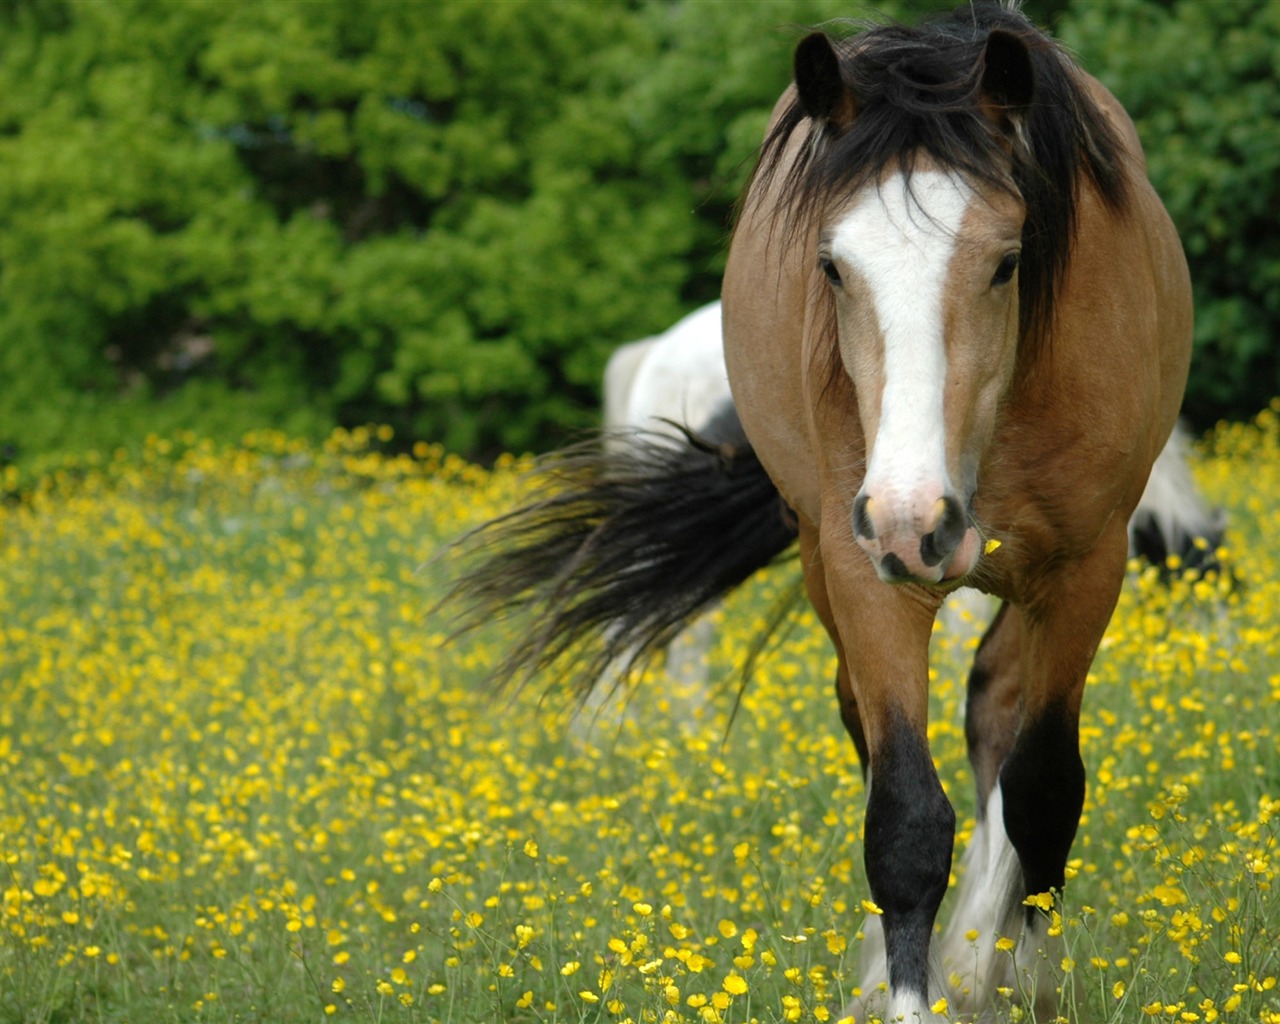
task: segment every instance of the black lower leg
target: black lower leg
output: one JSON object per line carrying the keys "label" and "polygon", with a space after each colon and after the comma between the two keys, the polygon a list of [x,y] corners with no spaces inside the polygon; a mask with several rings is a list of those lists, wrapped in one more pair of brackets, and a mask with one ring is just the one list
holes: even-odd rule
{"label": "black lower leg", "polygon": [[1079,752],[1077,718],[1061,705],[1046,709],[1032,721],[1025,722],[1000,773],[1006,831],[1019,857],[1028,894],[1062,889],[1065,879],[1065,866],[1079,823],[1085,792],[1085,772]]}
{"label": "black lower leg", "polygon": [[872,757],[870,790],[865,825],[865,857],[867,874],[873,898],[883,912],[890,987],[896,990],[912,990],[927,999],[928,951],[934,920],[949,879],[955,826],[955,814],[938,781],[924,738],[903,724],[895,728]]}

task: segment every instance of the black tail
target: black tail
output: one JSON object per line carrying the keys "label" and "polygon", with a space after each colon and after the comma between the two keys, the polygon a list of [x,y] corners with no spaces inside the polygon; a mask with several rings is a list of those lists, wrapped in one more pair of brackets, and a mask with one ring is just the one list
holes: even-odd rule
{"label": "black tail", "polygon": [[697,434],[681,428],[682,441],[658,434],[639,435],[607,448],[595,441],[562,451],[541,463],[536,500],[473,531],[459,542],[470,565],[445,601],[460,604],[464,630],[519,611],[528,615],[530,627],[496,671],[498,682],[522,682],[556,661],[583,695],[612,665],[637,670],[667,645],[692,618],[789,548],[797,535],[793,518],[755,455],[730,404]]}

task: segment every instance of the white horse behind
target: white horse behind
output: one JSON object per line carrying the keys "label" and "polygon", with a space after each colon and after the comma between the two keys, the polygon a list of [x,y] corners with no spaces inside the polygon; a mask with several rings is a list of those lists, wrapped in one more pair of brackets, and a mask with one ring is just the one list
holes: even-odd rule
{"label": "white horse behind", "polygon": [[654,431],[676,438],[680,434],[673,424],[679,424],[696,431],[705,425],[722,405],[731,400],[722,343],[721,304],[715,301],[690,313],[662,334],[621,345],[612,355],[605,369],[603,423],[608,435],[617,438],[639,431]]}
{"label": "white horse behind", "polygon": [[[603,420],[607,443],[619,444],[638,433],[657,434],[681,440],[680,426],[698,433],[726,403],[732,402],[723,350],[720,302],[714,302],[693,311],[661,334],[622,345],[613,353],[605,369]],[[1154,466],[1141,499],[1129,523],[1130,553],[1163,567],[1170,555],[1177,555],[1184,566],[1205,570],[1218,567],[1215,551],[1222,541],[1225,524],[1222,509],[1211,509],[1197,488],[1188,463],[1190,439],[1180,423],[1174,430]],[[713,639],[709,622],[705,616],[670,646],[666,668],[670,678],[691,683],[706,677],[705,652]],[[980,635],[993,607],[980,593],[964,587],[948,598],[940,616],[944,630]],[[598,714],[601,707],[594,694],[587,704]]]}

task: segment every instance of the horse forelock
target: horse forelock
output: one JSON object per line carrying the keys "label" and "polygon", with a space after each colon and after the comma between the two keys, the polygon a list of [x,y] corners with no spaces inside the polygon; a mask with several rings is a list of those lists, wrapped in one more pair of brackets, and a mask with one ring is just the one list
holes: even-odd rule
{"label": "horse forelock", "polygon": [[[764,142],[752,187],[772,188],[776,199],[775,215],[793,239],[803,236],[829,211],[896,171],[908,178],[923,157],[933,167],[957,171],[974,183],[1018,196],[1026,211],[1019,279],[1019,335],[1034,354],[1049,342],[1056,294],[1071,255],[1082,179],[1089,178],[1107,206],[1121,211],[1126,201],[1121,139],[1086,90],[1083,77],[1063,48],[1038,30],[1019,11],[998,4],[977,4],[914,27],[890,25],[873,28],[835,45],[843,81],[856,100],[857,114],[847,126],[813,126],[796,98],[783,109]],[[980,91],[983,52],[989,35],[997,30],[1018,36],[1028,47],[1036,84],[1033,103],[1008,131],[1001,131],[983,107]],[[797,151],[788,146],[797,130],[812,133]]]}

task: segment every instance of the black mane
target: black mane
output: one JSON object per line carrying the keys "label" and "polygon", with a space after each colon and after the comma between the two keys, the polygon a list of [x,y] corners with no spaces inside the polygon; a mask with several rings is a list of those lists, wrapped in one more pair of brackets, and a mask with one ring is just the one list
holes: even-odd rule
{"label": "black mane", "polygon": [[[827,202],[850,195],[874,181],[886,170],[910,171],[915,156],[926,153],[937,164],[1020,196],[1026,209],[1019,279],[1020,336],[1037,350],[1047,339],[1052,322],[1055,295],[1071,253],[1081,178],[1087,174],[1106,204],[1118,212],[1126,207],[1121,141],[1112,125],[1089,96],[1070,56],[1015,9],[994,3],[977,3],[912,27],[889,25],[874,28],[834,45],[844,85],[856,99],[857,115],[848,126],[824,125],[822,138],[804,146],[784,177],[780,207],[794,230],[812,222]],[[1034,77],[1034,98],[1014,129],[1002,131],[981,103],[983,53],[993,30],[1017,36],[1028,48]],[[764,142],[755,175],[766,185],[779,173],[789,138],[808,117],[797,99],[786,107]]]}

